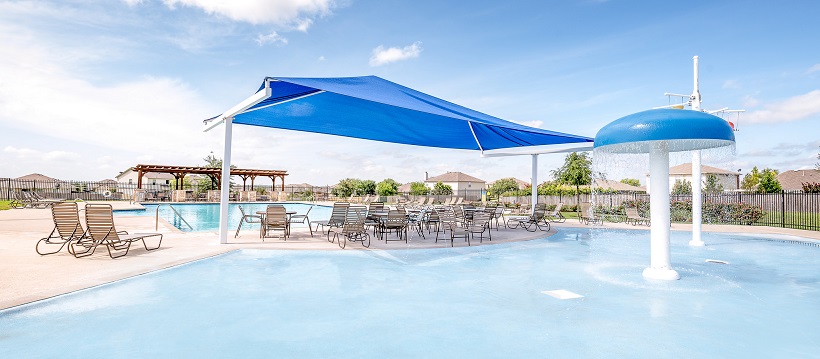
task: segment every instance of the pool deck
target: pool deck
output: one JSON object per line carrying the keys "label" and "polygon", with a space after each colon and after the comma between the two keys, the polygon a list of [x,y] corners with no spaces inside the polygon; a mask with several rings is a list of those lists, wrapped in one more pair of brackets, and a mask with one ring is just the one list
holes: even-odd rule
{"label": "pool deck", "polygon": [[[310,235],[307,226],[295,225],[287,241],[274,238],[260,239],[257,230],[242,230],[238,238],[233,238],[234,231],[229,231],[229,244],[220,244],[216,232],[185,233],[161,219],[156,231],[154,218],[120,215],[114,218],[118,230],[126,230],[130,233],[158,232],[164,234],[161,249],[148,252],[139,244],[135,242],[127,256],[112,260],[104,248],[100,248],[90,257],[75,258],[64,249],[57,254],[41,256],[35,252],[35,243],[53,230],[50,209],[16,209],[0,211],[0,310],[146,273],[241,249],[314,250],[341,250],[337,244],[328,242],[323,234]],[[348,243],[345,250],[372,250],[435,248],[450,247],[449,241],[435,243],[435,232],[423,238],[410,231],[409,242],[390,241],[386,243],[373,238],[369,249],[364,248],[358,243]],[[484,241],[484,245],[530,240],[549,236],[566,227],[588,227],[573,219],[563,223],[553,223],[551,232],[528,232],[522,229],[492,229],[492,242]],[[820,242],[820,232],[756,226],[703,225],[704,232],[748,233],[790,235]],[[649,230],[647,226],[634,226],[621,223],[606,223],[600,228]],[[140,207],[124,202],[111,202],[115,209],[131,209]],[[691,225],[673,223],[672,230],[691,231]],[[453,244],[457,247],[467,246],[466,242],[458,240]],[[395,234],[391,234],[390,239],[396,239]]]}

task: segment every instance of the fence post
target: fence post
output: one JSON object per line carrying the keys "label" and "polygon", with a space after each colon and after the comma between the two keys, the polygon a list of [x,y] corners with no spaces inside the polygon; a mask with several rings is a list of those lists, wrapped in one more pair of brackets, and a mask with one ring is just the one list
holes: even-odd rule
{"label": "fence post", "polygon": [[783,189],[781,192],[781,227],[784,228],[785,226],[785,192]]}

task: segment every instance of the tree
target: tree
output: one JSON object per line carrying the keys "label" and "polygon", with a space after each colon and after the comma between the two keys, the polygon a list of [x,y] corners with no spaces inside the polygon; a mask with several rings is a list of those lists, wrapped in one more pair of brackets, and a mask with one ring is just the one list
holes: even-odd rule
{"label": "tree", "polygon": [[359,186],[359,182],[362,180],[351,178],[347,178],[342,180],[341,180],[331,192],[334,196],[341,197],[348,197],[355,193]]}
{"label": "tree", "polygon": [[398,194],[398,188],[400,184],[391,178],[387,178],[376,185],[376,193],[380,196],[392,196]]}
{"label": "tree", "polygon": [[760,180],[760,173],[756,166],[749,172],[749,173],[745,175],[741,183],[741,189],[745,190],[750,191],[756,190],[758,184]]}
{"label": "tree", "polygon": [[671,192],[672,195],[692,195],[692,185],[690,181],[684,180],[676,180]]}
{"label": "tree", "polygon": [[715,174],[708,174],[706,177],[706,183],[704,188],[704,192],[708,194],[718,194],[724,192],[724,187],[720,182]]}
{"label": "tree", "polygon": [[757,189],[758,193],[778,193],[782,191],[782,187],[777,178],[778,171],[770,168],[765,168],[762,172],[760,176],[760,181]]}
{"label": "tree", "polygon": [[[214,156],[213,152],[212,151],[209,155],[202,159],[206,162],[206,163],[204,167],[211,168],[222,168],[223,160],[220,158]],[[231,164],[230,168],[233,169],[237,169],[236,165]]]}
{"label": "tree", "polygon": [[437,182],[434,186],[430,194],[435,195],[451,195],[453,194],[453,190],[451,186],[444,184],[441,182]]}
{"label": "tree", "polygon": [[371,180],[360,180],[356,188],[356,193],[359,195],[376,195],[376,185],[375,181]]}
{"label": "tree", "polygon": [[637,187],[640,187],[640,180],[631,178],[625,178],[620,181],[620,182],[625,184]]}
{"label": "tree", "polygon": [[512,191],[515,191],[519,189],[518,185],[514,178],[504,178],[498,180],[489,188],[488,193],[492,196],[498,198],[504,193]]}
{"label": "tree", "polygon": [[573,186],[575,186],[578,203],[580,203],[580,191],[578,187],[591,184],[592,180],[591,161],[588,156],[588,152],[572,152],[566,156],[564,165],[558,169],[552,172],[554,179],[560,183]]}
{"label": "tree", "polygon": [[429,192],[429,188],[422,182],[411,182],[410,185],[411,185],[411,189],[410,194],[413,195],[427,195]]}

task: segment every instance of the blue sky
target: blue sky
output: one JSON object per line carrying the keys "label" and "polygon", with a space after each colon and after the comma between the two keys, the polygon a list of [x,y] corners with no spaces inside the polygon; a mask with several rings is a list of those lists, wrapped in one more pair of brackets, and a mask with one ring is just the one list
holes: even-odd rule
{"label": "blue sky", "polygon": [[[593,137],[601,127],[619,117],[669,103],[663,92],[692,93],[692,56],[700,57],[700,89],[705,110],[726,107],[747,110],[738,123],[736,158],[708,165],[746,172],[754,166],[787,170],[814,167],[820,146],[820,49],[817,45],[819,2],[811,1],[548,1],[436,1],[294,0],[290,1],[128,0],[120,1],[0,1],[0,134],[0,177],[15,177],[35,172],[62,179],[102,180],[136,164],[201,165],[209,152],[222,153],[222,131],[202,132],[202,120],[223,112],[252,94],[265,76],[318,77],[374,75],[504,119],[551,130]],[[233,163],[243,168],[287,169],[289,183],[332,184],[345,177],[409,182],[450,171],[461,171],[488,181],[511,176],[530,180],[530,157],[480,158],[475,152],[426,148],[246,126],[234,126]],[[545,180],[563,162],[563,155],[542,155],[538,180]],[[641,180],[646,167],[624,170]]]}

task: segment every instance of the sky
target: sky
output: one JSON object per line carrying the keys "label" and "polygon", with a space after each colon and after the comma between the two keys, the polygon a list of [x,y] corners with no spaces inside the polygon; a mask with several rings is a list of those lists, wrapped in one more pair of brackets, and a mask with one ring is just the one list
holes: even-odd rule
{"label": "sky", "polygon": [[[626,115],[670,103],[664,92],[688,94],[693,90],[693,56],[699,56],[700,89],[705,110],[724,108],[747,110],[736,121],[736,156],[705,164],[747,173],[753,166],[787,170],[814,168],[820,148],[820,49],[817,45],[819,2],[809,1],[563,1],[235,0],[171,0],[51,1],[0,1],[0,178],[38,173],[65,180],[105,180],[136,164],[203,166],[207,155],[222,156],[223,128],[204,133],[202,120],[220,114],[253,94],[266,76],[299,77],[334,77],[374,75],[503,119],[545,129],[592,137],[606,124]],[[236,125],[233,129],[232,163],[241,168],[288,170],[287,183],[334,184],[344,178],[382,180],[389,177],[403,183],[458,170],[488,182],[507,177],[531,180],[531,157],[481,158],[477,152],[392,144],[327,135]],[[539,155],[538,181],[548,180],[565,159],[563,154]],[[646,168],[632,167],[613,172],[645,181]]]}

